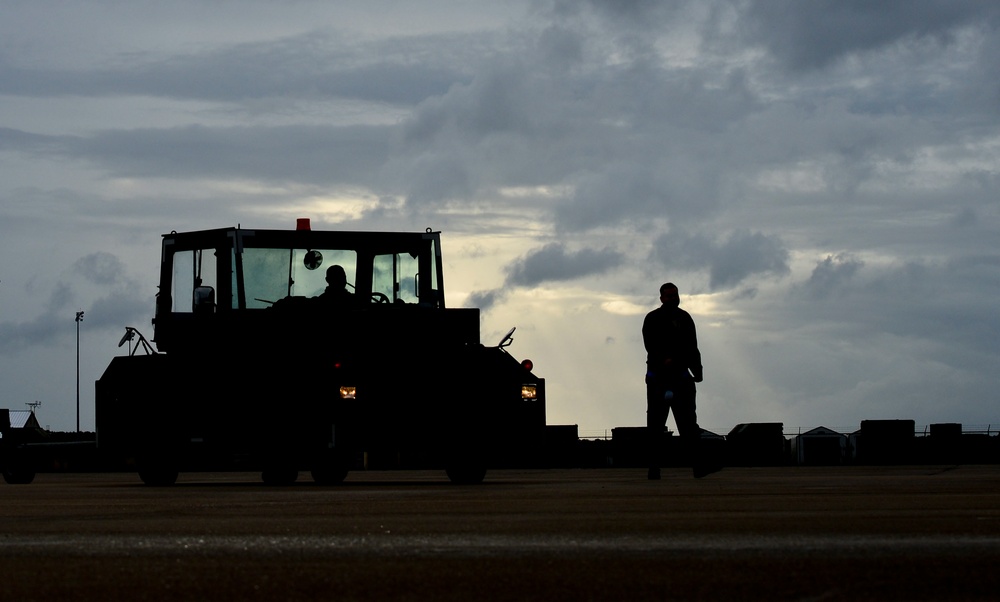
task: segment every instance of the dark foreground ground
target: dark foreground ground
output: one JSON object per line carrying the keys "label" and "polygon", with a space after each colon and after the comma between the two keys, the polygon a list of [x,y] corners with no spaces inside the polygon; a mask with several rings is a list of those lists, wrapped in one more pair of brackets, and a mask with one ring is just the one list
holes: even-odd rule
{"label": "dark foreground ground", "polygon": [[260,485],[256,474],[185,474],[173,488],[147,488],[130,474],[41,474],[31,486],[0,485],[0,600],[285,600],[621,600],[650,599],[945,600],[1000,599],[1000,466],[944,467],[732,468],[697,482],[681,469],[665,470],[662,482],[646,482],[644,470],[627,469],[495,471],[479,486],[453,486],[438,472],[353,472],[343,486],[315,487],[305,475],[294,486],[279,488]]}

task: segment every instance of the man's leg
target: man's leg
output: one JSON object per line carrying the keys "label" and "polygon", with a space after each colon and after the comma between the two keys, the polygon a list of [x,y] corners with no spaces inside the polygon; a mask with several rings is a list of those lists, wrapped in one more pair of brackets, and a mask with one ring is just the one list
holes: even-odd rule
{"label": "man's leg", "polygon": [[674,412],[674,419],[677,425],[678,433],[683,444],[685,461],[692,466],[698,466],[700,458],[699,449],[701,429],[697,423],[696,408],[696,392],[693,386],[678,386],[675,392],[672,405]]}
{"label": "man's leg", "polygon": [[674,416],[678,426],[678,430],[688,454],[689,461],[695,478],[702,478],[717,471],[721,470],[721,466],[705,457],[702,450],[701,435],[701,429],[697,422],[696,409],[696,391],[692,382],[690,389],[685,389],[681,396],[675,397],[674,410]]}
{"label": "man's leg", "polygon": [[667,418],[669,406],[664,399],[664,387],[654,379],[648,376],[646,377],[647,403],[646,450],[648,466],[648,479],[657,481],[660,477],[660,470],[663,433]]}

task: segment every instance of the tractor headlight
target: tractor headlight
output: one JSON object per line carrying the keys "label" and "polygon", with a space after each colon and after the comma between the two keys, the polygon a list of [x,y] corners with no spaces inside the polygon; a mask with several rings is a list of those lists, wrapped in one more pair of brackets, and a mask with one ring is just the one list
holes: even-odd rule
{"label": "tractor headlight", "polygon": [[352,386],[341,386],[339,389],[339,394],[341,399],[356,399],[356,387]]}
{"label": "tractor headlight", "polygon": [[537,385],[533,384],[526,384],[522,385],[521,392],[521,396],[523,400],[533,399],[537,399]]}

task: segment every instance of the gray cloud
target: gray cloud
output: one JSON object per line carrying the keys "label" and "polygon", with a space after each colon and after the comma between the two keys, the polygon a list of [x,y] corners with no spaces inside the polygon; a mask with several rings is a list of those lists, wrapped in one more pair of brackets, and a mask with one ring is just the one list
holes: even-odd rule
{"label": "gray cloud", "polygon": [[0,355],[13,353],[34,345],[49,345],[57,337],[68,332],[67,324],[61,324],[49,314],[38,316],[31,320],[16,322],[5,321],[0,323]]}
{"label": "gray cloud", "polygon": [[149,321],[153,313],[153,306],[152,299],[143,299],[136,290],[109,295],[93,300],[86,311],[85,317],[90,327],[116,329],[122,329],[126,326],[139,326],[141,331],[151,334],[148,329]]}
{"label": "gray cloud", "polygon": [[710,285],[713,290],[732,287],[752,275],[775,275],[780,276],[788,274],[790,270],[788,264],[789,254],[780,239],[757,232],[738,231],[732,234],[714,251],[710,267]]}
{"label": "gray cloud", "polygon": [[1000,8],[990,0],[957,2],[946,0],[897,0],[878,2],[827,0],[803,3],[792,0],[755,0],[746,4],[743,27],[753,40],[765,46],[780,60],[795,69],[810,69],[821,68],[851,54],[875,50],[909,40],[928,40],[936,44],[954,43],[957,27],[987,23],[996,26]]}
{"label": "gray cloud", "polygon": [[507,273],[506,283],[518,286],[533,286],[547,282],[554,282],[570,280],[590,275],[599,274],[619,266],[624,262],[624,256],[619,252],[607,248],[598,250],[584,249],[577,251],[568,251],[562,243],[551,243],[541,248],[534,250],[505,268]]}
{"label": "gray cloud", "polygon": [[505,268],[506,276],[503,287],[491,290],[477,291],[470,294],[468,302],[486,311],[510,295],[512,287],[530,287],[572,280],[603,274],[622,265],[625,260],[625,254],[609,248],[597,249],[586,248],[570,252],[563,243],[554,242],[533,250],[511,263]]}
{"label": "gray cloud", "polygon": [[113,285],[121,283],[125,276],[125,267],[118,257],[110,253],[104,252],[97,252],[81,258],[73,266],[76,271],[90,281],[100,285]]}
{"label": "gray cloud", "polygon": [[24,131],[12,128],[0,127],[0,150],[16,152],[29,153],[57,150],[63,137],[47,136]]}
{"label": "gray cloud", "polygon": [[18,145],[28,150],[41,146],[48,148],[52,155],[68,157],[94,164],[117,177],[232,178],[286,182],[291,180],[328,185],[332,183],[377,186],[379,171],[387,158],[389,130],[386,126],[342,126],[209,127],[195,125],[187,127],[101,131],[89,136],[51,137],[23,134],[21,138],[32,141],[33,145]]}
{"label": "gray cloud", "polygon": [[130,95],[221,101],[237,103],[262,98],[287,98],[292,91],[295,99],[343,98],[411,105],[431,96],[443,94],[453,83],[469,79],[454,54],[446,51],[449,46],[461,47],[466,53],[477,45],[464,36],[450,38],[445,36],[397,38],[375,42],[366,42],[341,36],[311,33],[288,38],[221,46],[200,52],[166,57],[154,57],[147,54],[119,57],[119,66],[90,69],[54,69],[18,67],[0,59],[0,94],[37,97]]}
{"label": "gray cloud", "polygon": [[[1000,293],[1000,255],[961,256],[941,262],[916,259],[883,266],[871,265],[847,254],[837,254],[817,262],[809,277],[790,288],[788,296],[782,299],[746,300],[750,304],[763,304],[754,309],[763,329],[805,330],[831,345],[864,348],[872,352],[887,342],[886,338],[909,342],[909,355],[962,370],[975,369],[1000,359],[995,343],[1000,324],[995,315],[995,299]],[[891,362],[895,358],[879,358]]]}
{"label": "gray cloud", "polygon": [[709,273],[709,285],[711,290],[725,290],[735,287],[751,276],[783,276],[789,273],[789,252],[779,237],[743,230],[738,230],[729,234],[725,239],[717,240],[698,234],[690,235],[675,233],[664,234],[654,241],[653,257],[671,270],[692,271],[707,268]]}
{"label": "gray cloud", "polygon": [[823,261],[818,262],[805,286],[811,296],[821,298],[832,296],[838,296],[841,288],[848,284],[851,279],[864,265],[863,261],[845,254],[827,256]]}
{"label": "gray cloud", "polygon": [[471,307],[478,307],[483,313],[489,310],[494,306],[501,301],[507,296],[508,291],[504,289],[492,289],[494,290],[475,291],[469,294],[467,304]]}
{"label": "gray cloud", "polygon": [[[66,323],[74,321],[75,311],[84,310],[88,328],[120,327],[133,323],[145,324],[152,313],[152,301],[141,298],[140,289],[135,279],[129,276],[123,263],[116,255],[106,252],[96,252],[80,258],[70,265],[70,275],[51,284],[46,303],[39,306],[44,310],[33,318],[22,320],[8,320],[0,322],[0,354],[10,354],[35,346],[50,346],[72,332]],[[42,286],[33,284],[28,292],[33,298],[46,294]]]}

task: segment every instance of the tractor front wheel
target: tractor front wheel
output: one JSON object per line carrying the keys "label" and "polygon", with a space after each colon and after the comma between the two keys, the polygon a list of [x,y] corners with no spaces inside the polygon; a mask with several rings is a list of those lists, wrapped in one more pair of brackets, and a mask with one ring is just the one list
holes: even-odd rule
{"label": "tractor front wheel", "polygon": [[4,468],[2,471],[3,478],[6,483],[14,485],[29,484],[33,482],[36,474],[33,470],[21,468]]}

